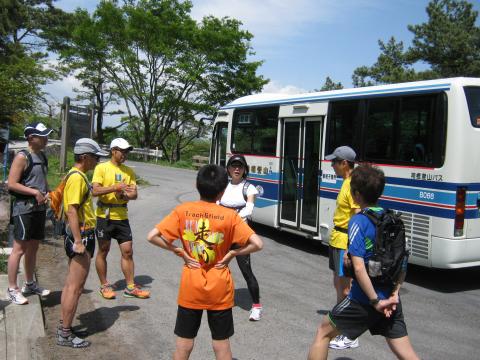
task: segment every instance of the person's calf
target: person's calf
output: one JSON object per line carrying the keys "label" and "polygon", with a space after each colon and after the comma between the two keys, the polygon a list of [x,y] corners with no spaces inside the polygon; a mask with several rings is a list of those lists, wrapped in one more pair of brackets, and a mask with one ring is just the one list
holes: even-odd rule
{"label": "person's calf", "polygon": [[177,337],[176,344],[176,348],[173,357],[174,360],[187,360],[189,357],[193,349],[194,343],[194,339],[190,339],[179,337]]}
{"label": "person's calf", "polygon": [[232,359],[232,355],[229,338],[224,340],[212,340],[212,346],[215,353],[216,359],[217,360],[230,360]]}

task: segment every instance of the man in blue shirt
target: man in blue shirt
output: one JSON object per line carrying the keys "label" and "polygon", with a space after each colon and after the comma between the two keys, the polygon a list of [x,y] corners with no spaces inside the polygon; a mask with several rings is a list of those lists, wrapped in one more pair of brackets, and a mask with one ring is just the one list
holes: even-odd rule
{"label": "man in blue shirt", "polygon": [[[376,231],[375,225],[363,214],[356,214],[351,218],[348,228],[349,245],[348,250],[350,254],[355,278],[348,296],[334,307],[324,318],[318,328],[316,336],[309,352],[308,359],[313,360],[327,359],[330,340],[340,334],[352,339],[357,338],[367,330],[373,335],[381,335],[385,337],[390,348],[397,358],[413,360],[419,359],[410,342],[405,324],[398,292],[405,275],[405,272],[397,283],[385,286],[374,286],[367,272],[368,261],[373,253]],[[358,167],[351,174],[351,189],[352,197],[361,209],[369,209],[376,212],[380,212],[384,210],[375,206],[383,191],[385,183],[384,173],[378,168],[366,164]]]}

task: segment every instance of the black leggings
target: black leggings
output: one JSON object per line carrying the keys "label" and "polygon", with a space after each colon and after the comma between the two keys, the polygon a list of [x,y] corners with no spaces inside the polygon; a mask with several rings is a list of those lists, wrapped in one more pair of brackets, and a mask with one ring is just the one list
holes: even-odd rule
{"label": "black leggings", "polygon": [[253,273],[252,269],[251,264],[250,254],[246,255],[236,256],[237,263],[247,284],[248,289],[252,298],[253,303],[256,304],[260,303],[259,285],[256,278]]}

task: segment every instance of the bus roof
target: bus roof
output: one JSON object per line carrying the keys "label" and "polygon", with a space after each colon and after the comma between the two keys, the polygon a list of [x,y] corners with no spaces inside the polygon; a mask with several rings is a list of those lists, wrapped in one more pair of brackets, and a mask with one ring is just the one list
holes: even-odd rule
{"label": "bus roof", "polygon": [[475,85],[480,86],[480,78],[471,78],[459,77],[455,78],[439,79],[404,83],[345,89],[338,90],[306,93],[293,95],[289,94],[272,94],[264,93],[246,96],[237,99],[221,108],[222,110],[249,107],[262,107],[276,105],[286,105],[300,103],[306,103],[326,101],[334,99],[342,99],[375,96],[390,94],[399,94],[415,92],[436,92],[449,90],[452,84],[465,85]]}

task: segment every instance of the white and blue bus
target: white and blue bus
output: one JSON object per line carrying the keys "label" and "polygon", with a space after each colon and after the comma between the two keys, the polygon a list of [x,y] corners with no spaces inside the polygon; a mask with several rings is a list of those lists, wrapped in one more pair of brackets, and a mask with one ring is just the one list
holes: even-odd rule
{"label": "white and blue bus", "polygon": [[384,170],[387,183],[380,201],[381,206],[399,211],[402,215],[411,252],[410,262],[427,267],[444,268],[460,268],[480,265],[480,79],[468,78],[453,78],[436,80],[292,95],[259,94],[240,98],[220,108],[215,121],[210,161],[223,166],[232,154],[244,154],[249,165],[249,180],[260,190],[253,216],[255,222],[315,239],[328,244],[336,198],[343,180],[336,177],[329,161],[323,159],[338,146],[349,145],[356,151],[358,161],[373,163]]}

